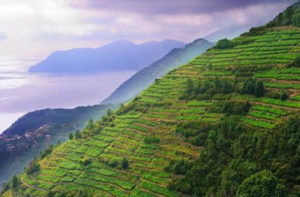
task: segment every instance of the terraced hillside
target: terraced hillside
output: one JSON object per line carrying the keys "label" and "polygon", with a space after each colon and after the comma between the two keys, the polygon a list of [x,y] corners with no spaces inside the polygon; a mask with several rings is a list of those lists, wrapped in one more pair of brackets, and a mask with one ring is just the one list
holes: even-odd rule
{"label": "terraced hillside", "polygon": [[[3,196],[60,196],[73,195],[84,196],[133,196],[137,197],[146,196],[181,196],[183,191],[168,187],[169,183],[181,177],[166,169],[174,161],[195,161],[206,147],[192,142],[188,135],[182,135],[177,129],[184,123],[218,124],[224,117],[233,116],[246,128],[265,133],[285,122],[290,114],[300,115],[300,66],[299,62],[300,50],[300,28],[291,26],[283,26],[254,30],[231,41],[225,41],[225,47],[221,44],[199,56],[189,63],[172,71],[160,79],[132,101],[124,106],[114,113],[108,112],[107,116],[100,121],[89,124],[82,134],[58,146],[48,155],[38,159],[29,166],[25,173],[15,178],[5,192]],[[217,91],[219,86],[223,87],[222,91]],[[201,91],[194,91],[200,86]]]}

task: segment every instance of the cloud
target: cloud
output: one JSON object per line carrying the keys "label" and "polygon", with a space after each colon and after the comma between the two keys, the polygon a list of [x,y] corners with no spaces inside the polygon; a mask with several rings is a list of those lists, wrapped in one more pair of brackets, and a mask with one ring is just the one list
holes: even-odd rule
{"label": "cloud", "polygon": [[174,39],[187,42],[191,41],[197,38],[204,37],[212,33],[221,29],[237,26],[247,26],[260,25],[265,23],[286,7],[292,1],[276,0],[208,0],[150,0],[79,0],[1,0],[0,13],[0,32],[2,32],[6,39],[1,41],[0,54],[5,54],[28,55],[39,56],[43,58],[53,51],[79,47],[98,47],[109,42],[120,39],[142,42],[153,40]]}
{"label": "cloud", "polygon": [[138,13],[143,14],[200,14],[198,13],[206,14],[234,9],[238,9],[243,8],[254,5],[266,3],[291,3],[296,0],[208,0],[158,0],[128,0],[124,1],[116,0],[82,0],[80,1],[73,1],[72,5],[76,7],[84,7],[92,9],[103,9],[119,10]]}
{"label": "cloud", "polygon": [[7,36],[3,33],[0,32],[0,40],[6,40],[7,38]]}

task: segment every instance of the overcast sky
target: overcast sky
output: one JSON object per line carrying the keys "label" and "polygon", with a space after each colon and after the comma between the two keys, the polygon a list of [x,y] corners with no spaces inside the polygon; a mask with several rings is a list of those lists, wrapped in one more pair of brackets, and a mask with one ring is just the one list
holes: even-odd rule
{"label": "overcast sky", "polygon": [[246,25],[251,26],[264,24],[287,6],[293,2],[293,0],[0,0],[0,55],[27,56],[32,56],[40,58],[44,58],[49,53],[55,50],[79,47],[97,47],[114,40],[123,39],[133,41],[138,43],[153,40],[174,39],[186,42],[189,42],[197,38],[204,37],[216,31],[226,28]]}

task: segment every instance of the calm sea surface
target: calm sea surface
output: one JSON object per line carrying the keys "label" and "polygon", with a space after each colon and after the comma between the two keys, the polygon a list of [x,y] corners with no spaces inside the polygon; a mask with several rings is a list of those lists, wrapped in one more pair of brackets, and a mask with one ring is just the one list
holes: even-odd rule
{"label": "calm sea surface", "polygon": [[0,133],[11,125],[16,120],[21,116],[28,112],[40,109],[49,108],[72,108],[77,106],[98,104],[99,103],[113,92],[118,86],[135,73],[134,71],[131,71],[96,73],[80,75],[58,75],[42,74],[28,73],[27,70],[29,66],[34,64],[37,60],[31,58],[0,57]]}

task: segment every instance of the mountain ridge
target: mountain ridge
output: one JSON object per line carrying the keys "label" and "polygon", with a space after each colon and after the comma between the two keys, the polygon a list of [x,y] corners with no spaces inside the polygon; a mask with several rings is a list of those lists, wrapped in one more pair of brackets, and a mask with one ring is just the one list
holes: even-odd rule
{"label": "mountain ridge", "polygon": [[98,48],[80,48],[60,51],[56,51],[49,55],[47,58],[36,65],[29,68],[29,72],[37,72],[60,73],[78,73],[101,72],[119,70],[138,70],[144,67],[165,55],[167,53],[174,48],[181,48],[185,43],[173,40],[167,40],[137,44],[123,40],[118,40]]}
{"label": "mountain ridge", "polygon": [[110,103],[121,103],[129,100],[135,96],[152,83],[153,83],[156,78],[159,78],[171,70],[175,68],[180,65],[184,64],[191,60],[198,55],[202,53],[207,49],[213,45],[213,44],[204,39],[199,38],[186,45],[184,48],[176,48],[170,51],[167,55],[160,59],[143,69],[138,72],[129,79],[123,83],[107,98],[102,101],[103,104]]}

